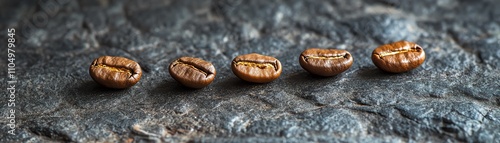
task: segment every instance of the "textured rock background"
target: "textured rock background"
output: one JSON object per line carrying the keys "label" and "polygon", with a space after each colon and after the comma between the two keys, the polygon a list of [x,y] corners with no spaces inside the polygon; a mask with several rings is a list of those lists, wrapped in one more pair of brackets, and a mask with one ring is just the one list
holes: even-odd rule
{"label": "textured rock background", "polygon": [[[48,0],[36,2],[26,1],[0,1],[0,24],[1,50],[0,67],[5,70],[0,75],[5,96],[0,102],[1,124],[0,142],[32,141],[37,142],[59,141],[86,142],[96,141],[143,142],[153,141],[264,142],[319,142],[342,141],[369,142],[410,142],[414,141],[455,142],[500,142],[500,0],[425,0],[411,1],[383,0],[317,0],[311,1],[289,0],[186,0],[110,1],[83,0],[79,1],[59,0]],[[113,90],[101,87],[89,77],[88,68],[92,60],[103,55],[124,56],[138,61],[144,71],[141,81],[131,89]],[[387,74],[377,69],[370,60],[370,53],[379,45],[404,39],[415,42],[425,48],[427,59],[422,66],[410,72],[399,74]],[[323,78],[310,75],[301,68],[298,62],[299,53],[309,47],[333,47],[350,51],[354,58],[354,64],[349,70],[335,77]],[[284,66],[282,76],[276,81],[266,84],[252,84],[241,81],[230,70],[230,62],[235,56],[255,52],[277,57]],[[218,72],[216,79],[209,87],[198,90],[184,88],[169,76],[167,65],[179,56],[194,56],[213,62]],[[11,27],[16,28],[16,63],[18,80],[16,98],[16,135],[8,135],[7,79],[7,29]]]}

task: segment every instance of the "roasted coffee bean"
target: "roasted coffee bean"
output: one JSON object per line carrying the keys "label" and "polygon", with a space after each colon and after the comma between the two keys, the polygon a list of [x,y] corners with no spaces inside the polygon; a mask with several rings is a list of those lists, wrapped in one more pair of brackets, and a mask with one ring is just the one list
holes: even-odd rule
{"label": "roasted coffee bean", "polygon": [[350,53],[346,50],[330,49],[311,48],[303,51],[299,58],[299,62],[303,69],[304,69],[310,73],[317,75],[324,76],[333,76],[343,72],[350,68],[353,63],[353,59]]}
{"label": "roasted coffee bean", "polygon": [[282,68],[281,64],[279,60],[273,57],[261,55],[259,54],[253,53],[251,54],[241,55],[234,58],[231,65],[233,73],[239,78],[249,82],[260,83],[265,83],[270,82],[278,78],[282,72]]}
{"label": "roasted coffee bean", "polygon": [[375,49],[372,54],[372,60],[375,65],[379,68],[387,72],[395,73],[399,73],[408,71],[418,67],[424,62],[425,58],[425,53],[422,47],[414,43],[406,41],[399,41],[394,43],[383,45]]}
{"label": "roasted coffee bean", "polygon": [[170,64],[169,68],[169,72],[172,77],[179,82],[185,86],[193,88],[202,88],[208,86],[214,79],[216,75],[216,71],[214,66],[211,63],[198,58],[190,57],[181,57]]}
{"label": "roasted coffee bean", "polygon": [[116,89],[128,88],[136,84],[140,80],[142,75],[142,71],[138,63],[132,60],[123,57],[103,56],[94,60],[90,66],[89,72],[94,81],[106,87],[111,88],[118,88]]}

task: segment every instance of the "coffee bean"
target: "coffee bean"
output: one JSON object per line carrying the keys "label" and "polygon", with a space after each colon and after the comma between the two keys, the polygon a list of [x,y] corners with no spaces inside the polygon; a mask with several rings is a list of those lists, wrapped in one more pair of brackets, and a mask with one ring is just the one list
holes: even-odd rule
{"label": "coffee bean", "polygon": [[279,60],[273,57],[261,55],[259,54],[253,53],[251,54],[241,55],[234,58],[231,65],[233,73],[239,78],[249,82],[260,83],[265,83],[270,82],[278,78],[282,72],[282,68],[281,64]]}
{"label": "coffee bean", "polygon": [[330,49],[311,48],[303,51],[299,58],[299,62],[303,69],[304,69],[310,73],[317,75],[324,76],[333,76],[343,72],[350,68],[353,63],[353,59],[350,53],[346,50]]}
{"label": "coffee bean", "polygon": [[387,72],[395,73],[399,73],[408,71],[418,67],[424,62],[425,58],[425,53],[422,47],[414,43],[406,41],[399,41],[394,43],[383,45],[375,49],[372,54],[372,60],[375,65],[379,68]]}
{"label": "coffee bean", "polygon": [[89,72],[94,81],[106,87],[111,88],[118,88],[116,89],[128,88],[136,84],[140,79],[142,75],[142,71],[138,63],[132,60],[123,57],[103,56],[98,58],[93,61],[90,67]]}
{"label": "coffee bean", "polygon": [[169,69],[170,74],[175,80],[179,82],[185,86],[193,88],[202,88],[208,86],[214,79],[216,74],[215,67],[211,63],[198,58],[190,57],[181,57],[170,64]]}

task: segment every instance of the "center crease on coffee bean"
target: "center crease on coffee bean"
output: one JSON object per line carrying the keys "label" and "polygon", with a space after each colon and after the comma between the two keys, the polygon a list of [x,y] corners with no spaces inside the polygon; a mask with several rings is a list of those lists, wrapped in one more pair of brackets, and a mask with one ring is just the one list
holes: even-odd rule
{"label": "center crease on coffee bean", "polygon": [[195,70],[200,72],[206,76],[207,78],[209,74],[214,74],[208,71],[204,71],[204,70],[195,66],[185,63],[181,62],[182,61],[178,61],[172,66],[174,67],[180,64],[183,65],[185,65]]}
{"label": "center crease on coffee bean", "polygon": [[94,66],[108,69],[112,71],[118,72],[122,72],[129,73],[130,75],[131,78],[135,73],[134,74],[133,70],[125,68],[120,67],[116,67],[110,66],[103,64],[98,64],[94,65]]}
{"label": "center crease on coffee bean", "polygon": [[257,67],[261,69],[270,68],[274,68],[276,72],[277,70],[278,72],[278,67],[274,65],[276,65],[276,63],[270,63],[266,62],[262,63],[258,63],[251,61],[238,61],[237,63],[236,61],[236,65],[240,65],[253,67]]}
{"label": "center crease on coffee bean", "polygon": [[382,53],[376,55],[381,59],[383,58],[381,57],[387,56],[394,55],[402,53],[413,52],[419,52],[420,50],[420,48],[409,48],[411,49],[395,50],[394,50],[390,52]]}
{"label": "center crease on coffee bean", "polygon": [[309,59],[322,59],[331,60],[344,58],[348,58],[348,55],[350,54],[344,54],[344,55],[328,56],[304,56],[306,61]]}

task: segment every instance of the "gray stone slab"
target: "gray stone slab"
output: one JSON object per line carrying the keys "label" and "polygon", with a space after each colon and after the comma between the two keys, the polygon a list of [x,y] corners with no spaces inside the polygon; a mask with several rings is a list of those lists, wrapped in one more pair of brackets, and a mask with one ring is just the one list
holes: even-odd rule
{"label": "gray stone slab", "polygon": [[[16,107],[8,107],[7,72],[0,72],[5,98],[0,100],[1,126],[0,142],[500,142],[500,26],[500,1],[492,0],[431,0],[409,1],[383,0],[318,0],[314,1],[288,0],[283,1],[267,0],[177,0],[126,1],[86,0],[77,1],[53,0],[35,2],[23,1],[0,1],[0,26],[2,39],[7,39],[7,28],[16,28]],[[137,61],[143,69],[142,80],[133,87],[123,90],[106,89],[93,81],[87,71],[92,60],[103,55],[123,56]],[[370,59],[371,52],[380,45],[400,40],[412,41],[422,46],[426,53],[426,61],[418,68],[402,74],[390,74],[379,70]],[[348,71],[334,77],[324,78],[311,75],[301,68],[298,62],[299,54],[308,47],[340,48],[350,51],[354,58],[354,63]],[[239,55],[253,52],[274,56],[283,63],[283,72],[280,78],[268,84],[254,84],[241,81],[230,70],[230,60]],[[184,87],[168,75],[168,64],[180,56],[194,56],[212,62],[217,70],[216,79],[209,87],[195,90]],[[15,135],[8,134],[10,109],[15,109]],[[0,60],[0,68],[7,69],[7,48],[1,48],[4,55]],[[7,45],[7,40],[0,40],[0,45]]]}

